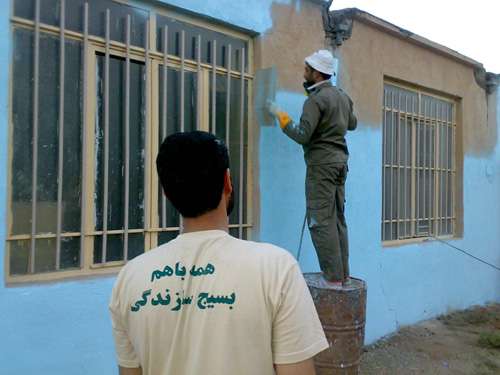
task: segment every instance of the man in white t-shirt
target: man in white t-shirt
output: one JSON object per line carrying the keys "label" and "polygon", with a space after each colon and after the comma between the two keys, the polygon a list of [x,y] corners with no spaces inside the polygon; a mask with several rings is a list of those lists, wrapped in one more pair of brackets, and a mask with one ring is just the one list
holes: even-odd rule
{"label": "man in white t-shirt", "polygon": [[329,347],[310,294],[297,262],[287,251],[272,245],[236,239],[228,234],[228,217],[233,205],[228,153],[225,144],[212,135],[202,131],[170,135],[162,144],[156,161],[159,177],[166,195],[183,217],[182,233],[175,239],[130,261],[120,272],[113,289],[110,306],[118,362],[121,375],[288,375],[315,375],[312,357]]}

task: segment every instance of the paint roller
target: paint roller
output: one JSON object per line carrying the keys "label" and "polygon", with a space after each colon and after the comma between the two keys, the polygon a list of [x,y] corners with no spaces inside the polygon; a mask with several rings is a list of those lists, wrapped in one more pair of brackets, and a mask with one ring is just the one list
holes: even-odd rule
{"label": "paint roller", "polygon": [[[275,126],[277,114],[280,109],[275,102],[276,98],[277,76],[276,66],[271,68],[259,69],[256,73],[254,81],[254,108],[258,124],[262,126]],[[295,255],[298,261],[300,262],[300,258],[304,234],[306,222],[306,217],[304,217],[298,249]]]}
{"label": "paint roller", "polygon": [[277,71],[275,66],[264,69],[259,69],[256,73],[254,81],[254,109],[258,124],[262,126],[275,126],[275,117],[276,113],[279,109],[274,103],[276,98],[277,76]]}

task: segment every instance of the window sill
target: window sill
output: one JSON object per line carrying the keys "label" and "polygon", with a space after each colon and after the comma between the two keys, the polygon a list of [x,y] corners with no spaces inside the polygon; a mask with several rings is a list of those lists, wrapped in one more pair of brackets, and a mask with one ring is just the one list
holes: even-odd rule
{"label": "window sill", "polygon": [[426,242],[439,242],[438,240],[446,241],[451,240],[458,239],[457,235],[449,235],[445,236],[437,237],[438,241],[433,237],[422,237],[400,240],[382,241],[382,248],[391,248],[403,246],[407,245],[422,244]]}
{"label": "window sill", "polygon": [[97,278],[113,276],[117,275],[120,270],[122,265],[114,265],[110,266],[95,268],[88,270],[74,269],[65,271],[41,273],[38,274],[5,276],[5,286],[10,288],[15,287],[36,286],[61,282],[76,281],[85,281]]}

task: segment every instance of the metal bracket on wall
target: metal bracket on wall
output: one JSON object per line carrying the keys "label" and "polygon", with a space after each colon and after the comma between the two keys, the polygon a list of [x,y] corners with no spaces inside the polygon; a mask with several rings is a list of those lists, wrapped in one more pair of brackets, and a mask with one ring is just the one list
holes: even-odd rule
{"label": "metal bracket on wall", "polygon": [[485,90],[488,95],[492,94],[500,84],[500,74],[496,74],[486,71],[483,67],[479,67],[474,69],[474,76],[476,81],[479,86]]}
{"label": "metal bracket on wall", "polygon": [[344,41],[350,38],[352,34],[353,22],[353,17],[356,11],[356,8],[351,8],[340,11],[330,11],[329,9],[333,1],[324,4],[322,11],[323,24],[325,32],[325,37],[329,40],[332,47],[334,49],[342,45]]}

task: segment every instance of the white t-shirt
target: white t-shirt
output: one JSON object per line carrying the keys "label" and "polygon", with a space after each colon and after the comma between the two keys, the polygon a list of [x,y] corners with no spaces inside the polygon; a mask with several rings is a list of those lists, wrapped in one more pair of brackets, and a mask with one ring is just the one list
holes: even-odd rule
{"label": "white t-shirt", "polygon": [[272,245],[236,239],[223,231],[214,230],[182,234],[175,239],[130,261],[120,272],[113,290],[110,305],[118,363],[123,367],[142,367],[144,375],[274,375],[273,363],[282,364],[296,363],[312,357],[329,347],[310,294],[297,262],[288,252]]}

